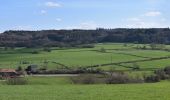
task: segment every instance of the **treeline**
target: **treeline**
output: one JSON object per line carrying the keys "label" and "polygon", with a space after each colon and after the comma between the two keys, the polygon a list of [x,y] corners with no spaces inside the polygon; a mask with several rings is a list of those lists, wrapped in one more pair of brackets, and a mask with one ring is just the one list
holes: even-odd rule
{"label": "treeline", "polygon": [[73,47],[77,45],[95,43],[113,42],[126,43],[151,43],[166,44],[170,44],[170,29],[168,28],[161,28],[141,29],[126,29],[122,28],[116,29],[105,29],[99,28],[95,30],[52,30],[32,31],[5,31],[4,33],[0,34],[0,46],[7,47],[36,47],[47,46],[45,47],[52,46],[65,47],[69,46]]}

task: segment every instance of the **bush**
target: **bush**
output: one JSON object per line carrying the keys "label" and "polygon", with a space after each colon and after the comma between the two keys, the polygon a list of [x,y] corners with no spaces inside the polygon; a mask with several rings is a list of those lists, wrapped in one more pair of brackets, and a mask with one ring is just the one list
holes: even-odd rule
{"label": "bush", "polygon": [[47,52],[51,52],[51,49],[49,47],[45,47],[44,49],[43,47],[43,51]]}
{"label": "bush", "polygon": [[157,76],[162,80],[168,79],[168,76],[163,69],[159,69],[161,70],[157,70],[154,72],[156,75]]}
{"label": "bush", "polygon": [[127,75],[120,73],[111,73],[111,74],[106,76],[106,83],[109,84],[119,84],[128,83],[128,81],[129,79]]}
{"label": "bush", "polygon": [[39,54],[39,51],[35,50],[34,50],[30,53],[35,54]]}
{"label": "bush", "polygon": [[102,47],[99,51],[103,53],[106,53],[106,49]]}
{"label": "bush", "polygon": [[6,84],[9,85],[24,85],[28,84],[28,80],[24,78],[10,78],[6,80]]}
{"label": "bush", "polygon": [[149,83],[160,82],[160,77],[156,75],[142,76],[129,76],[129,75],[122,72],[113,72],[111,73],[112,72],[105,74],[83,74],[79,76],[73,77],[70,78],[73,83],[76,84],[102,84],[100,83],[105,84],[122,84],[137,83],[142,83],[146,82]]}
{"label": "bush", "polygon": [[137,77],[130,77],[129,79],[129,83],[144,83],[144,79],[145,78],[141,77],[135,76]]}
{"label": "bush", "polygon": [[160,82],[160,77],[156,75],[153,75],[145,77],[145,82],[151,83],[156,82]]}
{"label": "bush", "polygon": [[73,83],[76,84],[92,84],[96,83],[96,77],[93,75],[87,74],[85,75],[86,74],[75,77],[72,77],[70,78]]}
{"label": "bush", "polygon": [[169,66],[164,68],[164,72],[168,75],[170,75],[170,67]]}
{"label": "bush", "polygon": [[3,79],[1,75],[0,76],[0,80],[2,80]]}
{"label": "bush", "polygon": [[131,77],[128,75],[122,72],[113,72],[115,73],[111,73],[106,76],[106,84],[120,84],[135,83],[143,83],[144,82],[143,78],[139,77]]}
{"label": "bush", "polygon": [[53,70],[42,70],[42,69],[37,72],[37,74],[84,74],[82,73],[91,74],[89,73],[94,74],[99,74],[103,72],[104,71],[98,68],[98,69],[89,68],[88,70],[88,68],[84,68],[80,67],[81,68],[72,68],[74,69],[70,68],[68,68]]}
{"label": "bush", "polygon": [[84,74],[76,77],[72,77],[70,78],[73,83],[76,84],[102,84],[100,83],[107,84],[120,84],[135,83],[142,83],[144,82],[143,78],[135,77],[134,78],[130,77],[126,74],[118,72],[112,72],[114,73],[104,74]]}
{"label": "bush", "polygon": [[16,68],[17,74],[18,75],[25,75],[25,72],[21,66],[18,66],[17,70]]}

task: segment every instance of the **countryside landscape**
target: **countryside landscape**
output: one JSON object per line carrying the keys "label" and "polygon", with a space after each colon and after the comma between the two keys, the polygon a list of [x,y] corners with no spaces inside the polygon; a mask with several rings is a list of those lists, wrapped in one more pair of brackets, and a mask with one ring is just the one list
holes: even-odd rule
{"label": "countryside landscape", "polygon": [[[16,0],[12,1],[8,0],[0,1],[0,11],[2,12],[0,28],[0,100],[170,100],[170,30],[168,22],[169,14],[165,13],[168,8],[169,8],[167,0],[145,0],[141,1],[127,0],[128,1],[120,0],[108,0],[104,1],[90,0],[85,1],[75,0],[65,1],[67,0],[54,0],[50,1],[46,0],[32,0],[28,1]],[[74,24],[90,18],[94,20],[83,22],[79,24]],[[131,18],[124,19],[125,16]],[[112,9],[115,13],[111,14]],[[136,14],[137,17],[131,17]],[[32,26],[23,26],[28,24]],[[11,8],[7,7],[6,5],[11,6]]]}
{"label": "countryside landscape", "polygon": [[[20,70],[22,73],[22,80],[12,80],[16,78],[9,79],[5,81],[1,81],[1,87],[3,91],[1,91],[1,95],[2,100],[19,99],[33,99],[35,98],[47,100],[63,99],[66,100],[71,98],[79,100],[80,99],[84,100],[89,99],[105,99],[107,100],[115,98],[119,100],[126,99],[132,100],[133,98],[141,100],[145,98],[149,98],[148,100],[152,98],[157,100],[162,99],[161,95],[164,95],[163,99],[168,100],[169,96],[168,94],[169,92],[168,88],[169,84],[168,72],[163,72],[164,68],[169,69],[170,61],[169,63],[170,55],[170,46],[167,44],[152,43],[145,44],[135,43],[140,41],[134,41],[134,43],[110,43],[108,42],[100,43],[80,44],[74,43],[74,46],[58,46],[53,47],[48,44],[48,49],[46,46],[28,47],[16,47],[14,43],[3,45],[0,50],[1,56],[0,62],[1,61],[0,67],[3,68]],[[32,65],[37,66],[36,71],[28,74],[25,69]],[[123,76],[109,76],[115,73],[122,73]],[[127,76],[132,78],[134,80],[128,81]],[[158,29],[146,29],[146,31],[151,30],[160,30]],[[149,94],[144,94],[148,91],[152,91]],[[14,33],[10,32],[8,38]],[[2,37],[7,33],[1,33]],[[122,80],[117,79],[116,77],[123,78]],[[18,95],[11,93],[15,91]],[[20,43],[20,41],[14,41],[16,43]],[[166,30],[170,32],[169,28],[164,30]],[[110,77],[114,79],[109,81]],[[63,96],[66,94],[71,96]],[[140,97],[142,92],[143,97]],[[2,42],[5,44],[5,41],[0,41]],[[104,97],[108,94],[107,98]],[[10,39],[7,39],[9,43]],[[102,79],[106,77],[106,80]],[[103,81],[97,81],[98,79]],[[11,39],[15,40],[15,38]],[[12,85],[5,85],[10,84]],[[102,95],[104,96],[97,96]]]}

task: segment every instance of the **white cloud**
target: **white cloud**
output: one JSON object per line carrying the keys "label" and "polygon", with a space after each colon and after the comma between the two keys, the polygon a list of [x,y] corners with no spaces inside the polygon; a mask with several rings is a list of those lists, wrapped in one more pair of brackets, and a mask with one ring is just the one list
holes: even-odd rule
{"label": "white cloud", "polygon": [[151,12],[147,12],[147,13],[136,16],[137,17],[127,18],[126,20],[122,20],[125,21],[122,23],[125,23],[124,26],[130,28],[163,28],[168,27],[168,22],[167,24],[166,18],[163,17],[161,12],[157,11],[149,11]]}
{"label": "white cloud", "polygon": [[145,13],[144,16],[152,17],[159,16],[162,14],[161,12],[157,11],[152,11]]}
{"label": "white cloud", "polygon": [[12,27],[11,31],[12,30],[32,30],[34,28],[32,26],[26,25],[28,26],[24,25],[26,26],[22,25],[23,26],[19,25],[21,26],[16,26]]}
{"label": "white cloud", "polygon": [[70,27],[71,26],[65,28],[68,29],[95,29],[99,26],[93,21],[89,21],[87,22],[83,22],[78,25]]}
{"label": "white cloud", "polygon": [[61,5],[60,4],[55,2],[49,2],[51,1],[47,2],[46,1],[45,6],[50,7],[61,7]]}
{"label": "white cloud", "polygon": [[[123,25],[128,28],[164,28],[169,26],[165,23],[165,20],[167,19],[163,18],[152,20],[150,20],[146,17],[141,17],[139,18],[134,19],[132,18],[128,18],[126,22],[125,23],[127,24]],[[132,20],[129,20],[130,19]]]}
{"label": "white cloud", "polygon": [[142,20],[136,17],[134,17],[132,18],[128,18],[127,21],[139,21]]}
{"label": "white cloud", "polygon": [[41,10],[40,13],[42,14],[46,14],[48,12],[45,10]]}
{"label": "white cloud", "polygon": [[80,24],[80,28],[83,29],[95,29],[97,27],[96,23],[92,22],[84,22]]}
{"label": "white cloud", "polygon": [[152,22],[142,21],[137,21],[139,22],[135,22],[127,24],[126,27],[131,28],[159,28],[168,27],[166,26],[156,22]]}
{"label": "white cloud", "polygon": [[56,21],[61,22],[63,20],[60,18],[56,18]]}

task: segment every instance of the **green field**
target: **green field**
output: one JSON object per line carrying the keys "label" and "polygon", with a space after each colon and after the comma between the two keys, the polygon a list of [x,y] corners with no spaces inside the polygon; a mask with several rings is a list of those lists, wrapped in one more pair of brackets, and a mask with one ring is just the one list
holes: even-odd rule
{"label": "green field", "polygon": [[54,77],[49,78],[39,77],[33,77],[28,79],[30,80],[30,81],[28,85],[18,85],[14,86],[6,85],[0,85],[0,99],[3,100],[169,100],[170,96],[169,94],[170,90],[170,85],[168,81],[161,82],[159,83],[129,84],[106,85],[102,84],[90,85],[77,85],[71,84],[71,82],[66,78],[62,77],[58,78]]}
{"label": "green field", "polygon": [[[163,50],[140,50],[135,47],[144,46],[143,44],[129,44],[125,45],[120,43],[107,43],[101,44],[103,43],[100,44],[95,44],[95,48],[53,48],[52,52],[46,52],[41,48],[33,49],[29,48],[15,48],[14,50],[10,50],[4,51],[2,47],[0,50],[0,68],[17,68],[17,66],[20,66],[25,67],[31,64],[36,64],[40,66],[40,67],[44,65],[43,61],[48,61],[48,68],[51,69],[55,69],[61,67],[51,62],[57,62],[65,65],[71,67],[82,67],[99,64],[115,63],[128,61],[141,60],[145,59],[161,57],[165,57],[170,56],[170,52]],[[162,60],[148,61],[136,63],[140,66],[141,69],[145,69],[147,70],[157,68],[162,68],[170,65],[170,59],[160,59]],[[109,66],[103,66],[102,69],[108,69],[111,67],[115,67],[115,69],[125,70],[129,70],[127,68],[120,66],[116,65],[113,65]],[[31,52],[35,50],[40,52],[37,54],[32,54]],[[121,64],[127,66],[132,66],[133,64],[134,63],[129,63],[127,64]],[[28,64],[21,64],[22,61],[26,61],[30,63]],[[99,51],[103,48],[107,51],[104,53]],[[170,49],[170,45],[166,45],[165,49]],[[145,48],[150,48],[148,43],[148,45],[144,45],[147,47]]]}
{"label": "green field", "polygon": [[[0,81],[0,100],[169,100],[170,96],[170,81],[164,81],[156,83],[131,84],[113,84],[115,85],[98,84],[92,85],[74,84],[70,81],[68,77],[25,77],[28,78],[28,85],[6,85],[4,81]],[[153,58],[168,57],[170,56],[170,52],[163,50],[150,50],[149,45],[145,45],[147,50],[137,49],[135,48],[139,46],[145,46],[142,44],[129,44],[125,45],[120,43],[103,43],[99,44],[95,44],[95,48],[52,48],[52,52],[46,52],[41,48],[32,49],[30,48],[16,48],[13,50],[10,49],[6,51],[2,48],[0,48],[0,68],[16,68],[19,66],[26,67],[31,64],[36,64],[42,67],[44,63],[44,61],[48,61],[48,69],[56,69],[62,67],[52,62],[57,62],[65,65],[71,68],[74,67],[84,67],[99,64],[115,63],[132,61],[139,60],[145,60]],[[99,68],[106,70],[110,70],[112,67],[116,70],[121,70],[128,71],[129,74],[136,75],[144,74],[152,72],[156,69],[163,68],[170,65],[170,60],[169,58],[163,59],[151,61],[150,60],[136,63],[141,69],[138,71],[133,71],[131,67],[133,67],[135,63],[121,63],[120,65],[116,65],[100,66]],[[32,54],[31,52],[35,50],[38,51],[38,54]],[[165,49],[170,49],[170,45],[166,45]],[[101,52],[101,48],[105,48],[105,52]],[[23,60],[29,63],[27,64],[22,64]]]}

